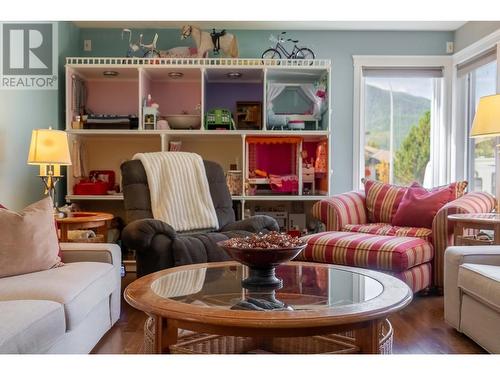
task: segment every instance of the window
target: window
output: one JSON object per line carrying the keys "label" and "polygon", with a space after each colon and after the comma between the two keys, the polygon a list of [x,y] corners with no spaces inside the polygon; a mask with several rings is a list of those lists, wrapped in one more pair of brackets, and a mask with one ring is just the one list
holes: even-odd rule
{"label": "window", "polygon": [[360,178],[365,177],[384,182],[401,185],[409,185],[416,181],[426,187],[431,187],[440,183],[446,178],[447,170],[443,171],[447,156],[448,148],[445,140],[447,123],[445,93],[449,89],[445,84],[445,76],[449,77],[450,60],[446,58],[422,57],[372,57],[355,56],[354,141],[354,188],[360,187]]}
{"label": "window", "polygon": [[461,78],[465,80],[465,90],[467,110],[467,128],[469,132],[466,133],[468,146],[468,159],[467,178],[470,184],[469,189],[473,191],[485,191],[495,195],[495,147],[499,142],[498,138],[487,138],[473,139],[469,138],[469,134],[480,97],[484,96],[491,95],[496,93],[497,74],[497,64],[496,60],[490,61],[486,60],[482,66],[474,67]]}
{"label": "window", "polygon": [[436,78],[420,77],[382,77],[365,77],[364,124],[364,147],[365,177],[375,179],[383,182],[401,185],[410,185],[414,180],[423,185],[427,167],[430,160],[430,147],[432,104],[435,84],[439,84]]}

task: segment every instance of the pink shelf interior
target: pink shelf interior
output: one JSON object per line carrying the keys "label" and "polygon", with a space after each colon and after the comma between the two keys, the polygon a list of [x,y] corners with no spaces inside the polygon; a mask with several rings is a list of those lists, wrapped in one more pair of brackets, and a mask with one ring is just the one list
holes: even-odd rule
{"label": "pink shelf interior", "polygon": [[[196,112],[195,107],[201,103],[201,82],[182,82],[176,83],[168,82],[154,81],[149,83],[149,86],[145,86],[145,90],[149,89],[153,100],[159,104],[159,110],[161,115],[174,114],[181,114],[184,110],[189,114],[197,114],[200,112]],[[148,92],[143,93],[147,96]]]}
{"label": "pink shelf interior", "polygon": [[97,114],[108,114],[121,115],[138,114],[138,81],[108,81],[100,80],[98,81],[86,81],[87,89],[88,93],[87,98],[87,108]]}
{"label": "pink shelf interior", "polygon": [[296,162],[295,161],[297,144],[283,143],[281,144],[249,144],[249,166],[250,170],[255,169],[259,169],[265,171],[270,174],[282,175],[297,174]]}

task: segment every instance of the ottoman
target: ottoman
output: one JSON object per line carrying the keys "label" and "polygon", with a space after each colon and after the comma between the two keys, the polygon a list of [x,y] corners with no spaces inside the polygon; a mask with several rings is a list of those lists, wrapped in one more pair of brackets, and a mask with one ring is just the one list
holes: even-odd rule
{"label": "ottoman", "polygon": [[391,274],[407,283],[414,293],[427,288],[432,285],[432,271],[431,264],[434,254],[433,244],[422,238],[413,237],[378,235],[368,233],[331,231],[315,234],[307,237],[307,247],[295,260],[300,260],[343,265],[373,269]]}

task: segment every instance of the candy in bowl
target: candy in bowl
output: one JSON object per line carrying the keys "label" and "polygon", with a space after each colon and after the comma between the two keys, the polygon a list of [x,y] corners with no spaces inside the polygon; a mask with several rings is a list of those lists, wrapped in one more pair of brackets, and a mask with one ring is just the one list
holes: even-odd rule
{"label": "candy in bowl", "polygon": [[224,241],[218,242],[218,245],[224,249],[233,259],[249,267],[249,277],[242,281],[243,287],[262,286],[281,286],[282,282],[275,274],[275,268],[279,265],[295,258],[306,246],[305,241],[297,237],[293,237],[287,234],[283,234],[276,232],[270,232],[265,234],[259,233],[247,237],[233,238]]}

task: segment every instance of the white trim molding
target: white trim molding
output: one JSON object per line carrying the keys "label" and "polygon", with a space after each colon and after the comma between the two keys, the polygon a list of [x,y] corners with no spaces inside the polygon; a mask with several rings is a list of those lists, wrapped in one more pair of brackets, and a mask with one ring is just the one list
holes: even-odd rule
{"label": "white trim molding", "polygon": [[[468,179],[468,165],[470,161],[467,136],[468,132],[465,127],[468,126],[467,112],[463,109],[465,104],[464,91],[466,88],[463,81],[458,77],[457,70],[457,66],[480,55],[496,46],[497,58],[497,93],[500,93],[500,28],[492,33],[482,38],[470,45],[459,51],[452,56],[453,60],[452,85],[453,89],[452,94],[452,109],[451,147],[451,154],[452,158],[450,162],[452,170],[451,177],[452,180]],[[499,185],[496,189],[500,189]]]}
{"label": "white trim molding", "polygon": [[500,28],[492,33],[480,39],[472,44],[457,52],[453,56],[453,66],[464,62],[478,55],[495,46],[495,44],[500,43]]}
{"label": "white trim molding", "polygon": [[[450,166],[449,162],[450,158],[450,140],[447,134],[450,134],[451,124],[451,111],[452,75],[453,61],[451,56],[419,56],[409,55],[405,56],[399,55],[353,55],[354,72],[353,101],[353,188],[357,189],[361,187],[361,178],[364,177],[364,169],[362,153],[364,142],[364,131],[360,128],[364,122],[363,115],[364,117],[364,86],[363,67],[398,68],[426,68],[441,67],[443,70],[443,83],[440,98],[442,106],[442,117],[440,123],[442,124],[438,130],[439,142],[434,149],[440,153],[433,158],[439,163],[432,168],[438,172],[433,173],[435,184],[443,184],[449,181],[451,176]],[[441,147],[445,141],[447,147]]]}

